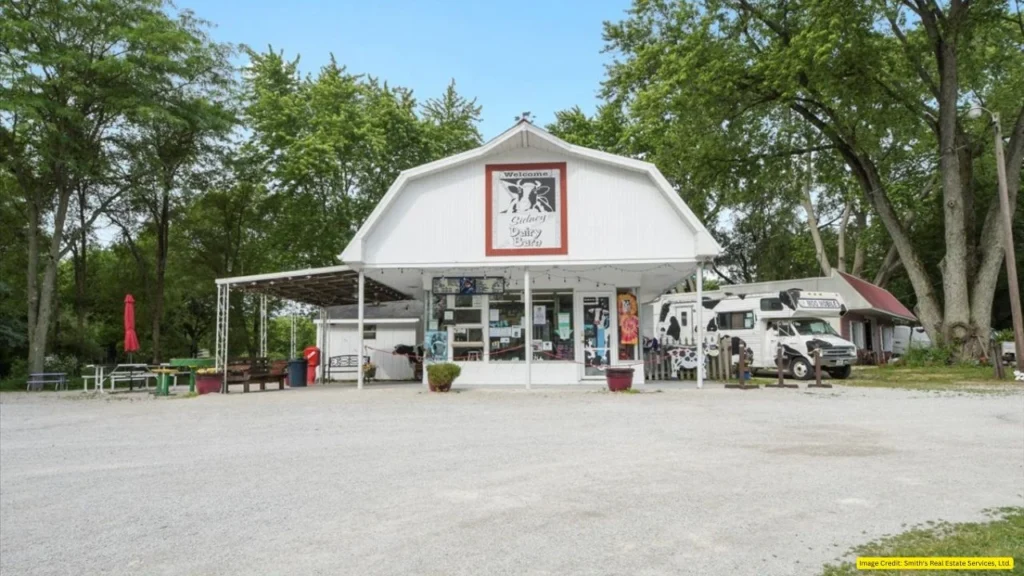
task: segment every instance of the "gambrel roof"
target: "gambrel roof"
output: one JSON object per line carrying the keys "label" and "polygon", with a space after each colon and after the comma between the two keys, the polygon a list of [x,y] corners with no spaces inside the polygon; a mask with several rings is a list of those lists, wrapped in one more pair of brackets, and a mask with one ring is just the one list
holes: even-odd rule
{"label": "gambrel roof", "polygon": [[697,241],[695,249],[697,259],[705,260],[717,257],[723,250],[703,224],[681,198],[653,163],[607,153],[571,144],[526,121],[520,121],[508,130],[480,147],[407,170],[401,173],[350,242],[341,255],[341,260],[347,264],[358,265],[364,261],[363,249],[365,240],[410,181],[453,168],[473,161],[519,148],[531,148],[544,150],[609,166],[623,170],[645,174],[654,184],[688,227],[692,230]]}

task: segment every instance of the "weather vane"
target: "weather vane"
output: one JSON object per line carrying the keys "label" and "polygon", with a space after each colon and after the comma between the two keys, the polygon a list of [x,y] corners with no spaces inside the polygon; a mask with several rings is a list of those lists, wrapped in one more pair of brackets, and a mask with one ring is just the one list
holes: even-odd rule
{"label": "weather vane", "polygon": [[517,122],[521,121],[525,121],[532,124],[533,114],[529,111],[524,111],[519,115],[514,118]]}

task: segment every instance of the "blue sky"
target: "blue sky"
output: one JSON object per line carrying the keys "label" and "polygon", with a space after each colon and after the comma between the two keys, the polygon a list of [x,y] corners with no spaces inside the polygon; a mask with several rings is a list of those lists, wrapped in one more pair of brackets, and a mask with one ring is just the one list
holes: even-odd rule
{"label": "blue sky", "polygon": [[598,102],[597,91],[610,55],[602,54],[602,21],[623,19],[630,0],[526,0],[515,2],[456,0],[367,0],[362,2],[319,0],[178,0],[178,8],[189,8],[217,26],[211,33],[217,41],[246,44],[263,51],[269,45],[291,57],[300,54],[303,72],[314,72],[333,54],[354,73],[370,73],[393,84],[410,87],[420,101],[439,95],[453,77],[461,94],[476,98],[483,108],[480,129],[486,141],[509,127],[520,112],[531,110],[540,126],[553,120],[555,111],[578,105],[590,114]]}

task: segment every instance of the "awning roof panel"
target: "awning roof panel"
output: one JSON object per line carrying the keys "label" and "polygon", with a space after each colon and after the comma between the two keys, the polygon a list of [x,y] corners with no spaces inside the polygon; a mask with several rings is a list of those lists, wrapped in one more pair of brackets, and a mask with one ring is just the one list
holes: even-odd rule
{"label": "awning roof panel", "polygon": [[[233,289],[264,294],[297,302],[319,306],[338,306],[358,303],[358,272],[346,266],[333,266],[331,267],[317,268],[217,279],[217,285],[228,285]],[[367,276],[364,279],[365,303],[400,301],[411,299],[408,295]]]}

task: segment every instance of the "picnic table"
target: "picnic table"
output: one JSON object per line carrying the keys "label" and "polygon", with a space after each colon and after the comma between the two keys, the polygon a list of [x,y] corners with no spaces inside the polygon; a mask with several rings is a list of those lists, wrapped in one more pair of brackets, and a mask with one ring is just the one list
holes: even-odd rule
{"label": "picnic table", "polygon": [[50,372],[52,373],[43,372],[39,373],[31,373],[26,384],[26,390],[43,390],[46,384],[53,384],[55,391],[61,389],[67,390],[67,378],[66,373]]}
{"label": "picnic table", "polygon": [[93,381],[94,390],[103,391],[105,382],[109,382],[111,392],[119,382],[128,382],[130,391],[134,390],[134,383],[141,380],[147,390],[151,379],[156,380],[157,375],[151,371],[147,364],[119,364],[107,373],[103,365],[90,365],[85,368],[93,368],[93,374],[83,374],[83,391],[88,391],[89,381]]}

